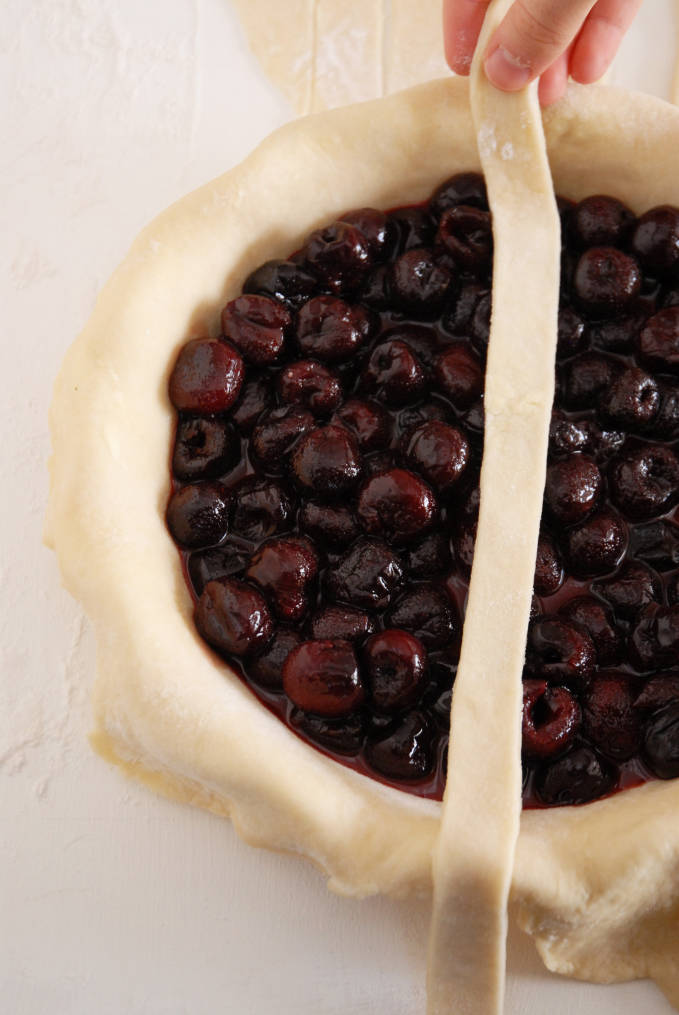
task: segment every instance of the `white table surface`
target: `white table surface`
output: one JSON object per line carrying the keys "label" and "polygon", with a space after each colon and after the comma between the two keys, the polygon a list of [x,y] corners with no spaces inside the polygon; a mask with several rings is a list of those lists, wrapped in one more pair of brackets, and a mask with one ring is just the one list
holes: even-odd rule
{"label": "white table surface", "polygon": [[[255,850],[241,843],[228,822],[156,797],[98,759],[88,748],[89,693],[94,667],[94,642],[79,607],[61,590],[55,560],[39,542],[46,497],[47,407],[56,371],[66,348],[87,318],[97,292],[143,224],[170,201],[236,163],[264,136],[292,114],[251,58],[227,0],[5,0],[0,10],[0,115],[2,122],[0,233],[2,331],[0,361],[3,421],[0,451],[4,492],[0,502],[0,674],[3,680],[0,713],[0,1011],[9,1015],[308,1015],[413,1014],[423,1013],[428,907],[376,899],[358,903],[329,895],[322,877],[301,861]],[[561,980],[544,972],[527,939],[515,932],[510,941],[508,1013],[660,1015],[671,1010],[652,985],[643,983],[602,988]],[[671,0],[649,0],[618,64],[614,80],[667,96],[675,35]]]}

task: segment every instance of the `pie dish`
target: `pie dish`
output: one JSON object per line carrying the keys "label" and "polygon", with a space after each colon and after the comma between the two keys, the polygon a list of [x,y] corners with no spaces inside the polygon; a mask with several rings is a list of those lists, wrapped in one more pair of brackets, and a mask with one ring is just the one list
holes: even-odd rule
{"label": "pie dish", "polygon": [[[94,745],[103,755],[166,794],[230,815],[241,834],[251,843],[304,854],[326,873],[333,890],[357,896],[383,891],[398,895],[428,892],[441,807],[361,777],[308,748],[252,700],[250,693],[215,660],[193,630],[191,601],[164,523],[172,418],[166,392],[171,365],[187,336],[214,328],[221,308],[258,264],[297,249],[310,232],[352,206],[387,208],[420,201],[456,169],[481,169],[465,82],[442,80],[390,98],[294,123],[274,135],[242,166],[178,203],[145,230],[102,294],[90,324],[69,353],[57,383],[51,418],[54,449],[48,531],[68,587],[83,603],[96,629],[98,649]],[[523,812],[512,883],[512,897],[521,926],[532,934],[549,969],[601,983],[650,975],[679,1005],[679,978],[673,929],[679,916],[679,785],[657,782],[578,808]],[[637,212],[661,203],[679,204],[679,187],[671,162],[679,137],[679,113],[659,101],[614,90],[571,88],[565,100],[544,116],[547,144],[556,190],[575,200],[595,192],[613,194]]]}

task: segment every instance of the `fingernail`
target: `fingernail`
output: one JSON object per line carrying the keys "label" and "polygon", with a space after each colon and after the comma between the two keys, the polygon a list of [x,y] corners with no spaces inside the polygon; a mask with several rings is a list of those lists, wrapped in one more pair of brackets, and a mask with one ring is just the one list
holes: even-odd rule
{"label": "fingernail", "polygon": [[486,75],[493,85],[505,91],[517,91],[527,85],[531,78],[531,68],[525,62],[511,54],[500,45],[485,59],[484,66]]}

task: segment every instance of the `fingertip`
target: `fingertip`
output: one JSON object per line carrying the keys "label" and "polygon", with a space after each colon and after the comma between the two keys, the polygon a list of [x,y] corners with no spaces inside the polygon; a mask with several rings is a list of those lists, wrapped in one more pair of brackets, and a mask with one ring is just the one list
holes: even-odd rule
{"label": "fingertip", "polygon": [[545,71],[540,79],[538,87],[538,96],[540,105],[544,108],[552,105],[562,98],[567,88],[569,72],[569,55],[567,51]]}
{"label": "fingertip", "polygon": [[489,81],[499,89],[510,92],[517,91],[525,87],[530,81],[533,75],[530,67],[514,56],[501,46],[489,51],[484,60],[484,71]]}
{"label": "fingertip", "polygon": [[614,18],[610,0],[598,0],[588,17],[574,45],[571,61],[571,74],[576,81],[583,84],[589,84],[601,79],[611,64],[630,24],[640,5],[639,0],[627,0],[626,4],[616,9]]}
{"label": "fingertip", "polygon": [[444,0],[443,15],[444,50],[447,63],[456,74],[467,76],[470,72],[472,60],[488,4],[488,0]]}
{"label": "fingertip", "polygon": [[574,46],[571,60],[570,71],[573,79],[582,84],[589,84],[598,81],[604,74],[610,65],[617,49],[617,44],[612,45],[609,37],[607,46],[602,45],[601,32],[595,24],[587,23],[584,27]]}
{"label": "fingertip", "polygon": [[470,73],[473,51],[469,52],[467,49],[455,45],[452,41],[446,40],[445,51],[446,62],[450,68],[455,74],[467,77]]}

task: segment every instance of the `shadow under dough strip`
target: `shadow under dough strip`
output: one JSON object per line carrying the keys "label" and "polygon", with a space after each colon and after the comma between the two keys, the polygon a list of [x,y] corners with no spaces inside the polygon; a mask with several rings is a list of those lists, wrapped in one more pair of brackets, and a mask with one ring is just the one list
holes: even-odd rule
{"label": "shadow under dough strip", "polygon": [[560,266],[560,229],[535,85],[513,96],[496,91],[485,78],[480,59],[490,34],[510,5],[510,0],[496,0],[489,9],[472,68],[471,105],[493,221],[494,243],[493,304],[485,393],[485,436],[479,524],[459,668],[453,696],[448,776],[440,833],[434,856],[434,905],[429,950],[428,981],[428,1014],[492,1015],[501,1012],[504,995],[508,899],[521,811],[521,737],[522,675],[545,477],[549,422],[553,398]]}

